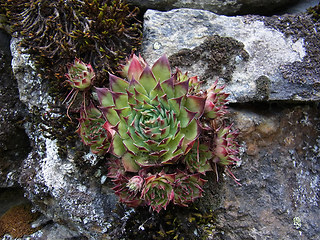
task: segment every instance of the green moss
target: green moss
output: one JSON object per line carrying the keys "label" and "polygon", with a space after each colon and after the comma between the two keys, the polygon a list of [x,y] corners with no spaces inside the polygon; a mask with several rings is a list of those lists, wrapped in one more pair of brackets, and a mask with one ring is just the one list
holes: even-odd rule
{"label": "green moss", "polygon": [[[114,73],[117,69],[119,62],[139,47],[142,37],[141,22],[136,18],[139,12],[138,8],[132,8],[123,0],[85,0],[81,1],[75,0],[17,0],[15,1],[7,1],[1,4],[0,13],[4,13],[11,24],[12,31],[22,38],[21,46],[25,48],[27,52],[31,54],[41,78],[48,83],[48,92],[53,98],[52,111],[37,117],[36,121],[40,120],[43,130],[49,137],[57,139],[61,155],[65,154],[67,145],[73,147],[78,138],[74,132],[77,126],[75,122],[78,117],[78,112],[82,99],[75,102],[70,110],[72,117],[75,121],[71,122],[65,117],[66,109],[61,103],[66,97],[70,89],[65,81],[66,65],[71,62],[77,57],[94,67],[96,73],[95,86],[107,85],[107,76],[108,72]],[[90,98],[90,94],[85,95]]]}
{"label": "green moss", "polygon": [[313,7],[308,8],[307,11],[307,12],[313,16],[313,20],[316,22],[318,22],[320,18],[320,4],[317,5]]}
{"label": "green moss", "polygon": [[130,216],[124,228],[113,231],[116,233],[123,232],[123,234],[117,236],[118,238],[129,239],[153,239],[157,240],[172,239],[180,240],[195,239],[208,239],[215,234],[215,216],[211,211],[205,212],[197,208],[196,203],[188,208],[184,208],[170,205],[166,211],[161,211],[159,214],[155,213],[151,214],[146,208],[139,208],[139,210]]}

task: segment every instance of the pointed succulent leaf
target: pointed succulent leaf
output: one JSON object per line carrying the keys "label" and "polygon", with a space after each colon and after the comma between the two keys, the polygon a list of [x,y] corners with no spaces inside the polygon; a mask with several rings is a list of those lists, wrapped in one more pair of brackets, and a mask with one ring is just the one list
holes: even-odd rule
{"label": "pointed succulent leaf", "polygon": [[105,107],[109,107],[114,105],[114,103],[112,95],[109,89],[105,88],[95,88],[99,101],[101,106]]}
{"label": "pointed succulent leaf", "polygon": [[144,88],[146,90],[149,95],[153,88],[154,89],[157,84],[157,82],[149,66],[147,66],[143,71],[141,74],[140,79],[139,77],[139,82]]}
{"label": "pointed succulent leaf", "polygon": [[119,135],[115,135],[112,141],[112,150],[113,154],[117,156],[122,156],[125,152],[126,154],[126,150],[123,144],[123,142]]}
{"label": "pointed succulent leaf", "polygon": [[198,138],[199,135],[201,130],[200,126],[199,126],[197,121],[194,118],[187,127],[181,129],[181,133],[183,133],[184,134],[186,139],[190,140],[194,140],[194,139]]}
{"label": "pointed succulent leaf", "polygon": [[136,56],[137,55],[133,55],[131,62],[128,69],[128,73],[127,76],[130,81],[132,78],[137,79],[139,79],[141,74],[143,71],[143,67]]}
{"label": "pointed succulent leaf", "polygon": [[195,117],[196,118],[198,118],[202,116],[204,109],[206,99],[202,97],[194,96],[188,96],[186,99],[185,105],[187,109],[193,112],[195,112],[197,113]]}
{"label": "pointed succulent leaf", "polygon": [[183,96],[182,96],[178,98],[172,98],[168,100],[168,102],[171,108],[175,113],[179,114],[181,108],[181,104],[183,99]]}
{"label": "pointed succulent leaf", "polygon": [[158,82],[156,86],[154,88],[150,93],[150,98],[153,98],[163,96],[165,94],[160,84],[160,82]]}
{"label": "pointed succulent leaf", "polygon": [[144,87],[136,80],[134,79],[136,78],[132,78],[130,82],[129,83],[129,89],[131,93],[139,92],[140,93],[146,95],[147,93]]}
{"label": "pointed succulent leaf", "polygon": [[187,127],[194,118],[196,114],[192,112],[190,112],[187,108],[183,107],[182,107],[180,111],[180,113],[178,117],[179,120],[181,125],[181,128],[183,128]]}
{"label": "pointed succulent leaf", "polygon": [[161,84],[161,86],[167,96],[168,99],[176,97],[174,95],[174,78],[172,77],[167,80],[163,81]]}
{"label": "pointed succulent leaf", "polygon": [[171,77],[171,73],[170,66],[169,62],[166,56],[164,55],[158,59],[154,64],[152,67],[152,71],[157,81],[163,82]]}
{"label": "pointed succulent leaf", "polygon": [[185,96],[187,94],[189,85],[189,80],[187,80],[183,82],[180,82],[174,85],[174,90],[175,92],[174,91],[175,98],[182,97],[180,96]]}
{"label": "pointed succulent leaf", "polygon": [[113,127],[114,126],[120,121],[120,119],[117,113],[114,108],[110,107],[100,107],[101,112],[102,112],[105,117]]}
{"label": "pointed succulent leaf", "polygon": [[113,92],[119,92],[126,93],[126,89],[129,87],[129,83],[121,78],[114,76],[116,75],[110,74],[109,75],[109,81],[110,87]]}
{"label": "pointed succulent leaf", "polygon": [[116,92],[111,92],[112,97],[116,108],[119,109],[123,108],[128,107],[128,95],[126,93]]}
{"label": "pointed succulent leaf", "polygon": [[139,165],[136,163],[134,159],[130,153],[125,153],[122,157],[122,163],[124,167],[125,171],[130,172],[138,172],[140,169]]}

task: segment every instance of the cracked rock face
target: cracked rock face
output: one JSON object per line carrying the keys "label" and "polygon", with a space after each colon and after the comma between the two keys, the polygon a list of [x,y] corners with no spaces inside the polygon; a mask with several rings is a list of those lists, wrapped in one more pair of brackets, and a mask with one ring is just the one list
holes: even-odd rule
{"label": "cracked rock face", "polygon": [[298,2],[298,0],[291,1],[287,0],[223,0],[225,1],[217,0],[199,0],[195,1],[189,0],[127,0],[134,5],[138,6],[143,9],[169,10],[177,8],[186,8],[207,10],[218,14],[225,15],[232,15],[255,14],[269,14],[280,9],[284,8],[288,5]]}
{"label": "cracked rock face", "polygon": [[20,165],[31,149],[28,137],[23,128],[22,123],[23,120],[26,115],[25,107],[19,99],[18,96],[18,87],[16,82],[12,73],[10,62],[11,62],[11,54],[8,48],[9,44],[9,36],[1,31],[0,34],[0,83],[1,81],[0,88],[0,187],[14,187],[18,186],[19,170]]}
{"label": "cracked rock face", "polygon": [[217,228],[224,232],[216,239],[316,239],[319,235],[319,185],[320,181],[319,174],[320,167],[319,162],[319,109],[317,104],[304,105],[266,104],[257,105],[251,104],[250,107],[246,105],[235,107],[234,117],[236,126],[240,131],[240,138],[245,149],[241,166],[233,171],[234,175],[239,179],[242,186],[237,186],[229,181],[225,182],[219,191],[221,198],[221,208],[217,210]]}
{"label": "cracked rock face", "polygon": [[226,91],[231,93],[230,100],[234,102],[242,102],[268,100],[305,101],[320,100],[318,75],[320,68],[318,57],[319,43],[317,39],[319,34],[315,29],[319,29],[319,24],[313,22],[309,15],[269,17],[243,16],[232,17],[220,16],[207,11],[186,9],[178,9],[165,12],[150,10],[145,13],[144,30],[143,54],[148,62],[152,62],[163,54],[167,54],[173,66],[196,75],[206,82],[205,87],[209,87],[216,78],[227,85]]}
{"label": "cracked rock face", "polygon": [[[79,160],[84,164],[80,166],[75,161],[76,151],[70,149],[66,156],[59,155],[59,147],[56,140],[46,135],[43,128],[42,116],[45,116],[50,109],[49,104],[51,100],[47,90],[47,84],[38,76],[32,60],[28,54],[24,54],[19,45],[19,39],[14,38],[11,40],[12,64],[12,69],[18,84],[20,100],[26,105],[30,115],[29,120],[24,124],[25,130],[31,142],[32,149],[21,164],[19,178],[19,182],[26,192],[25,194],[33,203],[37,209],[50,219],[56,222],[64,224],[72,230],[77,232],[92,239],[104,239],[106,235],[110,230],[111,223],[116,215],[112,213],[117,201],[115,196],[108,187],[102,187],[99,179],[102,174],[95,165],[97,162],[90,155],[84,156]],[[104,173],[106,173],[106,166],[104,165]],[[90,172],[85,170],[90,168]]]}

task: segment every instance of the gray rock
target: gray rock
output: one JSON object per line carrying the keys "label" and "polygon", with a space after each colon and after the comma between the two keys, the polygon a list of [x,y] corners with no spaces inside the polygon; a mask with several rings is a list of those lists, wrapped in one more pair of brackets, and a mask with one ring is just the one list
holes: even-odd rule
{"label": "gray rock", "polygon": [[289,1],[291,0],[227,0],[223,1],[219,0],[199,0],[195,1],[191,0],[134,0],[128,0],[128,2],[141,8],[144,9],[169,10],[177,8],[189,8],[207,10],[218,14],[227,15],[257,14],[271,14],[287,6],[291,6],[299,0]]}
{"label": "gray rock", "polygon": [[23,128],[22,123],[27,113],[25,107],[19,99],[18,94],[18,87],[11,70],[11,55],[9,47],[10,37],[2,31],[0,31],[0,107],[0,187],[18,187],[19,169],[23,161],[31,149],[29,140]]}
{"label": "gray rock", "polygon": [[300,13],[306,12],[308,8],[313,7],[319,4],[319,1],[317,0],[299,0],[297,4],[289,6],[289,7],[282,12],[279,13],[287,13],[291,14]]}
{"label": "gray rock", "polygon": [[245,16],[229,17],[217,15],[207,11],[187,9],[180,9],[165,12],[149,10],[145,13],[144,30],[144,40],[142,46],[143,55],[151,65],[161,54],[166,54],[174,67],[178,67],[183,71],[189,71],[191,75],[197,75],[206,82],[205,87],[209,87],[216,78],[222,83],[227,85],[226,90],[231,93],[230,100],[234,102],[240,102],[270,100],[303,101],[320,100],[318,75],[320,70],[317,51],[320,43],[317,41],[319,24],[314,24],[310,16],[306,15],[294,16],[289,15],[269,17]]}
{"label": "gray rock", "polygon": [[218,188],[212,187],[214,194],[205,202],[215,205],[216,227],[216,236],[212,239],[304,239],[318,239],[320,232],[319,186],[320,182],[319,173],[320,169],[319,154],[320,141],[319,134],[319,109],[316,104],[306,105],[260,104],[256,105],[251,103],[250,105],[237,105],[233,110],[233,117],[235,121],[235,126],[240,132],[239,138],[242,143],[243,154],[238,168],[232,169],[233,174],[238,178],[241,186],[234,183],[230,177],[224,178]]}
{"label": "gray rock", "polygon": [[[116,215],[112,213],[117,202],[116,198],[109,188],[99,185],[100,181],[101,175],[106,173],[106,166],[100,175],[93,177],[94,173],[99,170],[97,165],[96,157],[90,154],[80,157],[76,163],[76,151],[70,149],[66,156],[61,156],[58,151],[58,146],[57,141],[48,136],[44,132],[42,127],[49,127],[43,124],[40,118],[50,111],[49,104],[51,100],[47,90],[47,83],[42,80],[38,75],[35,67],[29,55],[25,53],[19,45],[19,39],[13,38],[10,45],[12,54],[12,69],[18,84],[20,100],[25,103],[31,115],[29,121],[24,124],[26,132],[31,142],[32,148],[30,152],[25,158],[20,169],[19,176],[19,182],[25,191],[25,195],[35,204],[37,210],[41,212],[48,218],[54,221],[63,223],[72,230],[91,239],[105,239],[106,234],[110,231],[111,223]],[[78,165],[79,161],[83,164],[82,168]],[[60,117],[59,113],[55,113],[55,117]],[[89,168],[91,171],[84,171]]]}

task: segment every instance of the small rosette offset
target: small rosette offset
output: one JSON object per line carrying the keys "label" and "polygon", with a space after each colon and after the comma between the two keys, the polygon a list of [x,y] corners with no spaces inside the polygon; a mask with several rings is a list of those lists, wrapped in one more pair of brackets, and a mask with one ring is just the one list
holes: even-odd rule
{"label": "small rosette offset", "polygon": [[110,142],[112,138],[113,132],[112,130],[107,128],[107,124],[102,115],[100,111],[91,104],[85,109],[81,109],[79,121],[79,127],[77,130],[77,132],[80,136],[84,144],[90,146],[91,152],[98,155],[102,155],[106,153],[110,145]]}

